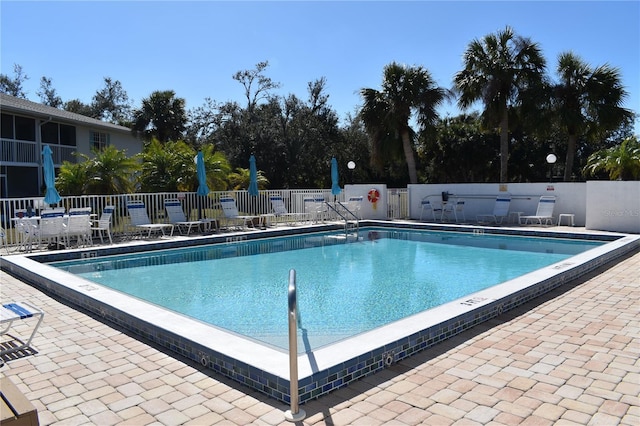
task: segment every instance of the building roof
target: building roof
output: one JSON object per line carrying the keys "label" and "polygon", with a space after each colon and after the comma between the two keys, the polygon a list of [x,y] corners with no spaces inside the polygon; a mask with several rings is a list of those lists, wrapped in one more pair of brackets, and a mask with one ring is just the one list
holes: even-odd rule
{"label": "building roof", "polygon": [[94,127],[121,132],[132,132],[129,128],[89,117],[79,114],[48,106],[2,93],[0,93],[0,111],[5,112],[20,113],[26,115],[50,119],[61,122]]}

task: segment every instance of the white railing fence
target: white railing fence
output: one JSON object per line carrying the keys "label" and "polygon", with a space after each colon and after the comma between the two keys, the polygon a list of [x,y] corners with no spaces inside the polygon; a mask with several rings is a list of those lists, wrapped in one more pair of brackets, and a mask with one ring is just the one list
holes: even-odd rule
{"label": "white railing fence", "polygon": [[[200,197],[194,192],[137,193],[133,194],[101,195],[63,196],[57,207],[64,207],[67,211],[71,208],[89,207],[97,219],[106,205],[115,205],[115,210],[112,219],[112,235],[117,236],[124,234],[129,221],[126,205],[129,200],[136,200],[144,202],[151,220],[160,223],[167,221],[163,202],[168,199],[179,199],[188,220],[196,220],[200,218],[221,219],[223,215],[219,203],[220,197],[229,196],[235,199],[240,214],[256,215],[272,213],[272,207],[270,201],[270,196],[278,196],[282,197],[289,213],[304,213],[304,200],[307,196],[321,194],[325,201],[344,201],[344,193],[334,197],[329,189],[294,189],[292,190],[263,190],[255,197],[250,196],[247,191],[224,191],[210,192],[207,197]],[[51,206],[45,203],[42,197],[10,198],[0,199],[0,225],[5,231],[7,242],[10,246],[20,243],[15,228],[15,211],[28,209],[38,216],[40,211]],[[409,217],[407,189],[389,189],[388,219]]]}

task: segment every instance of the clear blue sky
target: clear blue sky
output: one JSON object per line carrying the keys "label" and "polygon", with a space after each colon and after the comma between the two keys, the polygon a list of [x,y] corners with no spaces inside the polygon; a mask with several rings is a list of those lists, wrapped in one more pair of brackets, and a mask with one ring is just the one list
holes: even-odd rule
{"label": "clear blue sky", "polygon": [[[539,43],[546,58],[550,76],[554,77],[558,53],[571,50],[592,66],[607,63],[621,70],[623,82],[629,94],[624,106],[640,113],[640,1],[504,1],[320,2],[116,1],[94,2],[87,1],[41,2],[1,0],[0,4],[1,22],[1,72],[13,77],[13,64],[19,64],[30,78],[25,85],[28,98],[36,101],[41,76],[51,78],[55,89],[64,101],[75,99],[88,103],[107,77],[120,81],[136,107],[155,90],[172,90],[186,101],[187,109],[201,106],[207,96],[219,102],[231,100],[244,104],[243,89],[231,76],[237,71],[254,68],[257,62],[269,60],[268,76],[283,85],[278,94],[294,94],[303,99],[307,98],[307,82],[326,77],[330,104],[342,118],[362,104],[357,91],[364,87],[380,88],[383,67],[392,61],[426,67],[440,86],[450,88],[454,74],[462,68],[462,55],[469,42],[510,25],[517,33]],[[444,105],[440,114],[459,114],[455,105]]]}

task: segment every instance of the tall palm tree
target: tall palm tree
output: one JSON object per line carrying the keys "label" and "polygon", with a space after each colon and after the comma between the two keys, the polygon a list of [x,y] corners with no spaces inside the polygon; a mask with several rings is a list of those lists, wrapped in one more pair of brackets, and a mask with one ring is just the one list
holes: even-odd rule
{"label": "tall palm tree", "polygon": [[185,109],[185,99],[175,97],[175,92],[171,90],[165,91],[155,91],[147,98],[143,99],[141,108],[134,111],[132,131],[135,134],[141,134],[144,140],[150,140],[155,137],[161,142],[166,142],[170,140],[177,140],[182,139],[188,119]]}
{"label": "tall palm tree", "polygon": [[554,86],[553,101],[555,105],[556,114],[561,126],[568,136],[564,180],[568,182],[571,178],[576,151],[578,138],[585,136],[594,137],[601,135],[603,131],[612,130],[616,128],[627,118],[631,116],[631,112],[620,106],[627,94],[622,85],[619,70],[608,65],[604,65],[593,69],[572,52],[566,52],[559,55],[557,72],[561,81]]}
{"label": "tall palm tree", "polygon": [[384,68],[383,75],[382,90],[367,88],[360,89],[360,93],[364,101],[360,114],[372,144],[371,157],[373,163],[380,166],[384,159],[397,157],[401,149],[407,164],[411,184],[418,182],[413,142],[415,133],[410,126],[409,121],[416,112],[418,124],[423,127],[435,123],[438,117],[436,109],[445,98],[446,90],[436,86],[435,82],[427,70],[420,66],[409,67],[392,62]]}
{"label": "tall palm tree", "polygon": [[636,180],[640,179],[640,143],[636,137],[633,136],[626,139],[619,145],[611,148],[598,151],[590,156],[585,169],[585,173],[592,175],[602,170],[608,172],[610,180]]}
{"label": "tall palm tree", "polygon": [[546,64],[538,44],[515,34],[512,28],[507,27],[502,31],[487,35],[481,40],[476,39],[471,42],[464,53],[464,69],[455,74],[454,80],[455,88],[459,94],[458,105],[465,110],[477,101],[483,101],[485,119],[498,125],[500,129],[500,182],[508,182],[509,130],[509,108],[521,104],[527,92],[541,87]]}

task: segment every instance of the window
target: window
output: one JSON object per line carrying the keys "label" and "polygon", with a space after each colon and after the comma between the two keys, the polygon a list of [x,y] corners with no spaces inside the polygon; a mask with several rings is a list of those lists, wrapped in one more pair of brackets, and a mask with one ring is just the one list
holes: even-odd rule
{"label": "window", "polygon": [[3,138],[10,139],[14,139],[13,120],[13,115],[6,114],[2,113],[1,116],[1,124],[0,122],[1,136]]}
{"label": "window", "polygon": [[90,142],[92,149],[99,150],[106,148],[109,144],[109,134],[100,132],[96,132],[92,131],[90,134]]}
{"label": "window", "polygon": [[36,141],[35,124],[35,119],[18,116],[15,116],[15,140],[32,141]]}
{"label": "window", "polygon": [[41,134],[42,142],[52,144],[56,144],[68,146],[76,146],[76,128],[73,126],[66,125],[53,122],[46,122],[41,127]]}
{"label": "window", "polygon": [[59,128],[60,136],[60,144],[67,146],[76,146],[76,127],[68,125],[60,124]]}

